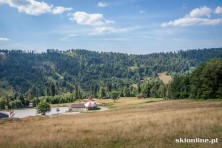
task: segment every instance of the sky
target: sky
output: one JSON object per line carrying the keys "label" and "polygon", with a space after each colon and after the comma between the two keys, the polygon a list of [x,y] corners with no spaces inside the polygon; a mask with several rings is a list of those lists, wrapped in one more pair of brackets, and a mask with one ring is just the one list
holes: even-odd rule
{"label": "sky", "polygon": [[117,52],[133,54],[147,54],[157,52],[164,52],[191,49],[196,49],[222,47],[222,0],[100,0],[10,0],[0,0],[0,49],[10,49],[33,50],[40,52],[50,49],[68,50],[69,49],[82,49],[106,52]]}

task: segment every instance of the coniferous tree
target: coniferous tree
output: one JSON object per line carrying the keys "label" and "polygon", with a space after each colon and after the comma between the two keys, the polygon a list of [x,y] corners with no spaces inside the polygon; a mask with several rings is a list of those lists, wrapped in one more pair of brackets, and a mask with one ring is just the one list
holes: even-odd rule
{"label": "coniferous tree", "polygon": [[33,98],[33,94],[32,90],[29,90],[28,98],[29,102],[33,100],[34,96]]}
{"label": "coniferous tree", "polygon": [[150,96],[151,85],[148,81],[147,83],[143,84],[142,89],[141,91],[143,95],[147,98],[151,97]]}
{"label": "coniferous tree", "polygon": [[141,92],[141,87],[140,83],[137,84],[137,89],[139,95]]}
{"label": "coniferous tree", "polygon": [[51,96],[50,90],[48,86],[46,89],[46,96]]}
{"label": "coniferous tree", "polygon": [[51,96],[55,96],[56,92],[55,86],[53,82],[50,87],[51,91],[50,89],[51,93],[50,91]]}
{"label": "coniferous tree", "polygon": [[131,96],[130,87],[129,89],[129,84],[127,84],[124,90],[124,97],[130,97]]}
{"label": "coniferous tree", "polygon": [[99,95],[99,97],[102,98],[106,96],[106,93],[104,88],[103,87],[102,85],[100,88]]}

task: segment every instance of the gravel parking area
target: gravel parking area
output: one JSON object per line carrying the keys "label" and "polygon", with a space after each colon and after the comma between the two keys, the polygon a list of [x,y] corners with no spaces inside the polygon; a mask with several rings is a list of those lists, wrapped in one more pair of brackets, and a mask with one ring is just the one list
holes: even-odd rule
{"label": "gravel parking area", "polygon": [[[36,116],[41,114],[37,114],[37,110],[33,108],[26,108],[24,109],[16,109],[14,110],[14,114],[13,118],[23,118],[31,116]],[[51,116],[61,114],[77,114],[81,112],[68,112],[68,107],[52,107],[51,110],[51,112],[46,113],[46,115]],[[105,111],[109,109],[105,107],[99,107],[102,109],[98,110],[96,111]],[[56,111],[57,108],[59,108],[59,111]],[[8,111],[7,114],[9,114]]]}
{"label": "gravel parking area", "polygon": [[[20,110],[16,109],[14,110],[14,114],[13,118],[24,118],[30,116],[34,116],[39,115],[41,114],[37,114],[37,110],[33,108],[27,108],[25,109],[18,109]],[[68,111],[68,107],[54,107],[52,109],[51,107],[51,112],[46,113],[46,115],[50,115],[49,116],[58,114],[62,114]],[[57,112],[56,109],[59,108],[60,111]]]}

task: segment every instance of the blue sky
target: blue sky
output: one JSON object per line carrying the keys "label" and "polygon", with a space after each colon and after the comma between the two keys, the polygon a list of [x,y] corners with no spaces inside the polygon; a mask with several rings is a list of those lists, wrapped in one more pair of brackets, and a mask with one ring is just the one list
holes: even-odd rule
{"label": "blue sky", "polygon": [[146,54],[156,52],[161,52],[201,48],[222,47],[222,0],[120,0],[66,0],[0,0],[0,49],[16,49],[29,50],[44,51],[52,48],[61,50],[74,49],[84,49],[98,51],[108,51],[139,54]]}

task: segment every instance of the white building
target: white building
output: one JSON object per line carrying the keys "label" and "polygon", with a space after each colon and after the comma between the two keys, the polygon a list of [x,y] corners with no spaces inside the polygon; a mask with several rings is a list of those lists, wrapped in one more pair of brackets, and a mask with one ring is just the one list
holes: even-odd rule
{"label": "white building", "polygon": [[87,108],[89,110],[96,109],[97,108],[97,104],[93,101],[89,101],[84,104],[85,108]]}

